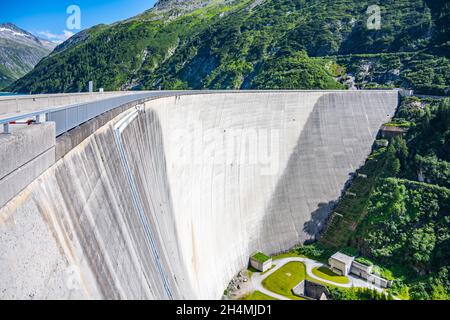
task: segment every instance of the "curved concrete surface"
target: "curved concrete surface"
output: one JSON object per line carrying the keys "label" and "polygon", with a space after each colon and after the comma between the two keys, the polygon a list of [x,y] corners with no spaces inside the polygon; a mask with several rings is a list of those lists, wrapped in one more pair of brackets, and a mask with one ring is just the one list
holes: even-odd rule
{"label": "curved concrete surface", "polygon": [[266,92],[218,93],[181,95],[148,101],[144,108],[125,111],[101,128],[66,155],[0,210],[0,298],[179,299],[220,298],[225,287],[234,274],[247,265],[249,255],[256,250],[274,253],[315,237],[322,228],[332,202],[338,198],[349,175],[364,163],[380,126],[393,115],[398,103],[397,91],[324,92],[316,91],[301,92]]}

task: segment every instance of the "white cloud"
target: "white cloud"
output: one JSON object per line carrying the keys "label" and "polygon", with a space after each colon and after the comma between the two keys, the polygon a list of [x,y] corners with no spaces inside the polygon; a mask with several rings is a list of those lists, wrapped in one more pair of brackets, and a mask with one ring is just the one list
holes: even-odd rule
{"label": "white cloud", "polygon": [[65,30],[64,29],[62,34],[56,34],[46,31],[44,31],[38,32],[39,35],[44,37],[48,40],[54,43],[56,43],[58,44],[63,42],[75,34],[71,31]]}

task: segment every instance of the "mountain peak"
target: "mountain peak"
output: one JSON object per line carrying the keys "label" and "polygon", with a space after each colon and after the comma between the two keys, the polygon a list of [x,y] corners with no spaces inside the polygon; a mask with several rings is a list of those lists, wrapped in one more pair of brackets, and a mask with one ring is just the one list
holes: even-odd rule
{"label": "mountain peak", "polygon": [[34,45],[43,46],[49,50],[53,50],[56,45],[49,41],[38,37],[10,22],[5,23],[0,23],[0,38],[7,39],[20,42],[29,44],[34,43]]}
{"label": "mountain peak", "polygon": [[0,23],[0,28],[7,28],[12,30],[16,30],[25,31],[23,30],[14,24],[9,22],[5,22],[7,23]]}
{"label": "mountain peak", "polygon": [[2,66],[2,70],[0,70],[0,87],[7,85],[30,71],[41,59],[49,54],[53,49],[55,45],[47,40],[40,39],[29,32],[19,27],[12,23],[8,22],[9,23],[0,23],[0,65]]}
{"label": "mountain peak", "polygon": [[9,22],[7,23],[0,23],[0,33],[10,33],[15,36],[23,36],[31,38],[35,38],[38,39],[35,36],[28,32],[20,28],[14,24]]}

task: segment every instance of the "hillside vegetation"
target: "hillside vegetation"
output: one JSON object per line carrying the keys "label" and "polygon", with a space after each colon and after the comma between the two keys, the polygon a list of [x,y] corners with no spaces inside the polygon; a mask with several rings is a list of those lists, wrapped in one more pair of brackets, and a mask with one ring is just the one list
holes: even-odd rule
{"label": "hillside vegetation", "polygon": [[128,89],[203,89],[248,89],[252,88],[269,89],[322,89],[345,88],[346,72],[355,77],[356,86],[363,87],[396,86],[410,87],[429,93],[445,93],[449,86],[449,53],[450,43],[447,20],[450,10],[447,1],[403,0],[379,0],[381,8],[381,30],[367,29],[367,9],[374,1],[338,0],[253,0],[177,1],[165,0],[151,10],[136,17],[109,26],[101,25],[83,32],[70,39],[26,76],[15,83],[10,89],[21,92],[61,92],[86,90],[88,80],[94,80],[96,88],[102,87],[107,90]]}
{"label": "hillside vegetation", "polygon": [[377,147],[364,166],[358,171],[358,175],[335,209],[335,213],[320,242],[329,248],[349,247],[379,264],[387,267],[388,271],[379,271],[389,278],[395,278],[393,292],[414,299],[450,299],[450,119],[450,99],[438,100],[422,100],[412,97],[404,99],[392,124],[402,126],[408,130],[404,137],[398,136],[391,139],[388,147]]}

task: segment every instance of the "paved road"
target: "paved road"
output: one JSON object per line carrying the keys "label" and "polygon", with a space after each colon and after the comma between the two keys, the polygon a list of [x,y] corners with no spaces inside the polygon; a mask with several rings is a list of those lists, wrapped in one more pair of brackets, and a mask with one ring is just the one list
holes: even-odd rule
{"label": "paved road", "polygon": [[355,277],[351,275],[348,275],[349,283],[345,284],[341,284],[337,283],[318,277],[312,273],[312,270],[317,267],[326,266],[326,265],[310,259],[298,257],[290,257],[274,260],[273,263],[274,267],[270,270],[264,274],[260,273],[254,273],[251,278],[254,289],[259,291],[267,295],[280,300],[291,300],[284,296],[275,293],[271,291],[266,289],[262,284],[263,280],[275,272],[286,264],[290,262],[301,262],[305,264],[306,268],[306,272],[308,276],[316,280],[336,286],[346,288],[357,287],[374,289],[380,292],[385,292],[380,288],[375,286],[359,278]]}

